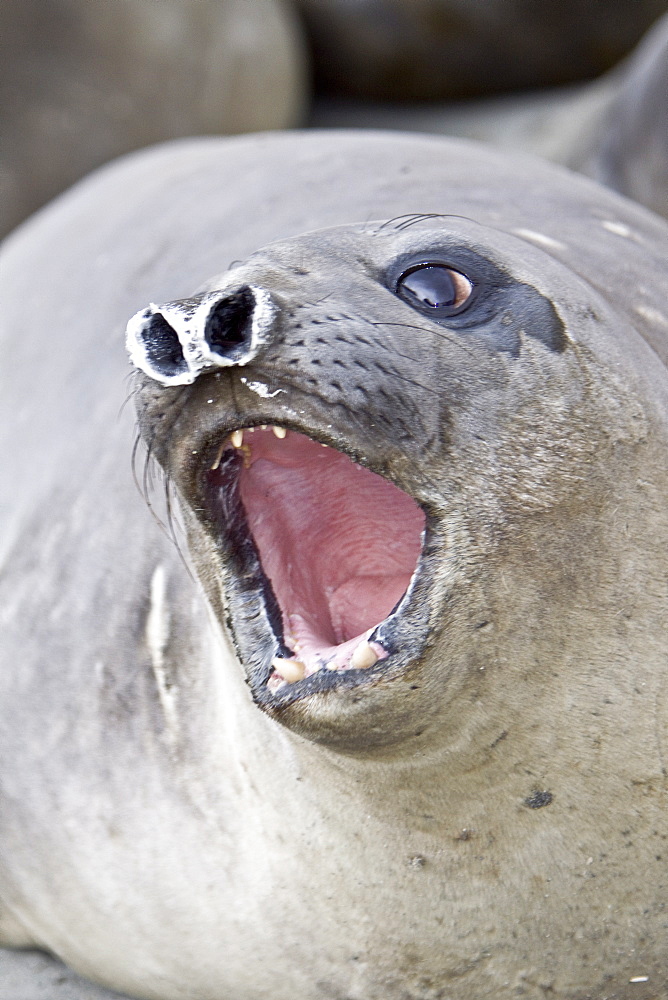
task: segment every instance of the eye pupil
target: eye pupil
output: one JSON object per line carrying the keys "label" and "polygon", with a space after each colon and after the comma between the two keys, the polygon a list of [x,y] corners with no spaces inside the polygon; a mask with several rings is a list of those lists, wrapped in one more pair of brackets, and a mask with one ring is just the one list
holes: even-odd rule
{"label": "eye pupil", "polygon": [[464,275],[442,264],[425,264],[407,271],[397,282],[397,293],[409,303],[425,310],[439,310],[445,313],[458,311],[467,304],[473,290],[473,285]]}
{"label": "eye pupil", "polygon": [[456,299],[456,289],[450,271],[442,267],[428,266],[415,271],[407,275],[402,284],[405,290],[426,305],[431,307],[450,306],[454,304]]}

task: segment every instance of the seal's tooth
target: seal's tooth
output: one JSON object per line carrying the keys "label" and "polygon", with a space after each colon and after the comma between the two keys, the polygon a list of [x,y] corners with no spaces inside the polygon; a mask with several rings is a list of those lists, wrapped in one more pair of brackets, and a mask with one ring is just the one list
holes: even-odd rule
{"label": "seal's tooth", "polygon": [[223,452],[227,443],[227,438],[221,442],[221,443],[217,453],[214,461],[210,468],[215,471],[219,466],[222,458]]}
{"label": "seal's tooth", "polygon": [[351,666],[356,669],[365,669],[374,665],[379,659],[378,655],[368,641],[362,640],[355,649],[351,658]]}
{"label": "seal's tooth", "polygon": [[280,439],[284,439],[287,435],[287,431],[285,428],[273,425],[271,429],[276,437]]}
{"label": "seal's tooth", "polygon": [[230,440],[233,447],[237,448],[241,448],[243,441],[243,430],[237,429],[232,432],[230,436]]}
{"label": "seal's tooth", "polygon": [[278,674],[288,683],[293,683],[304,678],[306,670],[305,666],[300,660],[290,660],[279,657],[275,657],[272,661],[272,665]]}

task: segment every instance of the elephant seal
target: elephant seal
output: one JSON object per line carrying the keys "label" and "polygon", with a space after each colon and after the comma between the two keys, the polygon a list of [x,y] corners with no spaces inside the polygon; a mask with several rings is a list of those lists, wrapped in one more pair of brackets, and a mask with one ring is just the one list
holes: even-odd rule
{"label": "elephant seal", "polygon": [[566,114],[555,122],[551,150],[557,154],[554,158],[588,175],[668,218],[668,53],[668,13],[648,33],[629,59],[610,76],[609,97],[602,105],[597,115],[586,122],[566,144],[558,139]]}
{"label": "elephant seal", "polygon": [[345,0],[294,0],[303,13],[310,34],[317,83],[323,92],[379,100],[428,100],[477,96],[522,88],[553,86],[594,77],[615,65],[637,43],[642,33],[668,9],[665,0],[638,0],[632,6],[622,0],[563,0],[538,4],[529,0],[488,0],[483,4],[470,0],[371,0],[355,3]]}
{"label": "elephant seal", "polygon": [[668,13],[649,30],[629,58],[597,80],[578,86],[509,94],[472,101],[419,103],[380,103],[325,99],[316,103],[310,120],[315,127],[366,127],[449,135],[485,141],[512,152],[527,151],[578,171],[668,218]]}
{"label": "elephant seal", "polygon": [[231,133],[293,127],[301,123],[307,99],[307,55],[298,15],[281,0],[210,0],[133,0],[96,4],[82,0],[4,0],[0,6],[0,128],[3,138],[0,160],[0,236],[88,172],[112,158],[151,143],[201,133]]}
{"label": "elephant seal", "polygon": [[[9,376],[2,400],[2,663],[0,701],[0,942],[50,950],[87,978],[134,996],[167,1000],[271,997],[275,1000],[496,1000],[508,996],[650,1000],[666,989],[666,647],[668,226],[661,218],[564,169],[463,142],[383,132],[270,135],[179,143],[134,155],[92,176],[14,234],[0,256],[3,350]],[[136,470],[155,518],[135,490],[128,464],[135,422],[124,397],[123,331],[129,315],[128,342],[135,367],[129,385],[149,459]]]}

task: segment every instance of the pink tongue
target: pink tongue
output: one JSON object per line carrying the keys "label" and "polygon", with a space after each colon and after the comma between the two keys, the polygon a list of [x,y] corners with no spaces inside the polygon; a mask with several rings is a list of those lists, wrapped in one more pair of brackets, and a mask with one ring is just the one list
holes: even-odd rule
{"label": "pink tongue", "polygon": [[349,659],[355,644],[345,651],[331,648],[358,638],[385,618],[405,593],[419,557],[425,516],[414,500],[381,477],[354,464],[348,457],[292,431],[281,441],[270,432],[257,429],[244,437],[251,449],[250,466],[241,473],[240,490],[248,521],[265,572],[281,608],[287,646],[323,659]]}

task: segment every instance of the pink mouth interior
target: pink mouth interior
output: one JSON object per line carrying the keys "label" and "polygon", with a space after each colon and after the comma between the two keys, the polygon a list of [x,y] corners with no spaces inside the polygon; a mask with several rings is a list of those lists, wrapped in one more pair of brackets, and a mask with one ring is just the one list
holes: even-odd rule
{"label": "pink mouth interior", "polygon": [[[293,431],[280,441],[270,430],[244,431],[245,461],[240,480],[240,492],[248,523],[262,564],[281,609],[286,644],[306,667],[306,676],[325,666],[331,669],[348,669],[353,650],[392,610],[406,592],[421,552],[421,535],[426,520],[423,512],[413,499],[385,479],[352,462],[347,456]],[[275,671],[269,687],[282,686],[283,679]],[[388,654],[377,642],[373,646],[379,659]]]}

